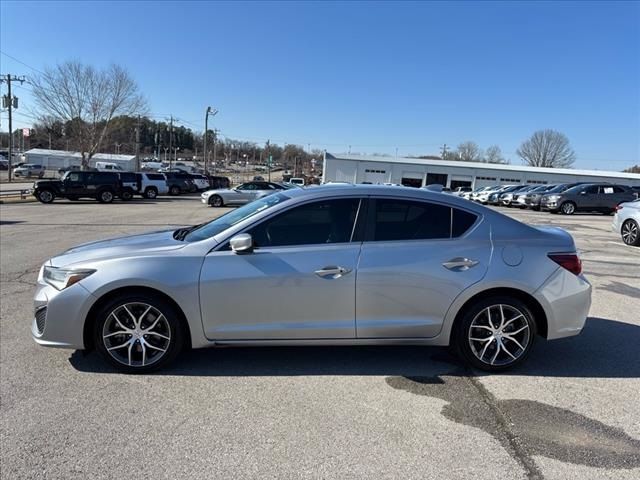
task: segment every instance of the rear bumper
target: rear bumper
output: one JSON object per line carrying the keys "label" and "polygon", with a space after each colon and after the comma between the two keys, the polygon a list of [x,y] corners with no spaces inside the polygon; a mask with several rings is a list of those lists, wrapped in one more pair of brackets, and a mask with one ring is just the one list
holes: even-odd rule
{"label": "rear bumper", "polygon": [[572,336],[579,334],[584,326],[591,304],[592,286],[583,275],[577,276],[560,267],[554,273],[533,295],[539,301],[545,311],[547,319],[547,339],[552,340]]}

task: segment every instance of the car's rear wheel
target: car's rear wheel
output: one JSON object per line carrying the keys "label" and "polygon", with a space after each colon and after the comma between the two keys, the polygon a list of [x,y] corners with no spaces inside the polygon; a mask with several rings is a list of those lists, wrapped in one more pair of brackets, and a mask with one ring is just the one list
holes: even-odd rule
{"label": "car's rear wheel", "polygon": [[55,197],[54,193],[52,191],[48,190],[40,190],[37,195],[38,200],[42,203],[46,204],[51,203],[54,201]]}
{"label": "car's rear wheel", "polygon": [[459,354],[472,366],[482,370],[491,371],[499,371],[508,369],[524,361],[530,352],[536,335],[536,324],[533,315],[528,307],[518,299],[507,297],[493,297],[480,300],[467,309],[454,330],[452,339]]}
{"label": "car's rear wheel", "polygon": [[129,201],[133,199],[133,192],[130,190],[125,190],[121,192],[120,197],[123,201]]}
{"label": "car's rear wheel", "polygon": [[174,308],[162,298],[147,294],[124,294],[107,303],[98,313],[94,331],[94,339],[97,350],[108,362],[121,371],[129,373],[144,373],[159,369],[170,363],[182,349],[183,339],[182,326],[178,315]]}
{"label": "car's rear wheel", "polygon": [[169,191],[170,195],[176,196],[180,195],[181,191],[180,187],[176,185],[174,185],[170,187]]}
{"label": "car's rear wheel", "polygon": [[113,192],[110,190],[103,190],[97,194],[97,200],[101,203],[109,203],[113,202],[114,196]]}
{"label": "car's rear wheel", "polygon": [[637,222],[632,219],[627,219],[623,224],[621,230],[621,236],[624,243],[628,245],[635,246],[640,246],[640,227]]}
{"label": "car's rear wheel", "polygon": [[158,193],[156,188],[150,187],[146,189],[144,193],[145,198],[150,199],[154,199],[157,197]]}
{"label": "car's rear wheel", "polygon": [[209,200],[209,205],[213,207],[222,207],[224,204],[222,197],[218,195],[212,195]]}
{"label": "car's rear wheel", "polygon": [[571,215],[575,213],[576,209],[576,205],[572,202],[565,202],[561,204],[560,209],[561,212],[566,215]]}

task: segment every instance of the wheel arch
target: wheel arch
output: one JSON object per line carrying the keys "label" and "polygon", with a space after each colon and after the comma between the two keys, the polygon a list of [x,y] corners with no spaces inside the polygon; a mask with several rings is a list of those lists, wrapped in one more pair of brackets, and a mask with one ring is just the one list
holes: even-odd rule
{"label": "wheel arch", "polygon": [[92,350],[95,348],[93,335],[93,331],[97,314],[104,305],[118,295],[127,294],[143,293],[160,297],[174,308],[179,317],[183,330],[185,347],[189,348],[192,344],[191,331],[186,315],[178,303],[165,293],[155,288],[144,286],[126,286],[114,289],[104,293],[94,302],[86,316],[83,328],[83,341],[85,350]]}
{"label": "wheel arch", "polygon": [[464,302],[464,304],[458,309],[453,322],[451,332],[451,337],[453,336],[456,329],[467,310],[474,304],[483,299],[498,296],[502,296],[513,297],[523,302],[532,311],[536,325],[538,334],[544,338],[547,338],[548,332],[548,320],[544,309],[537,299],[527,292],[515,288],[505,287],[496,287],[478,292]]}

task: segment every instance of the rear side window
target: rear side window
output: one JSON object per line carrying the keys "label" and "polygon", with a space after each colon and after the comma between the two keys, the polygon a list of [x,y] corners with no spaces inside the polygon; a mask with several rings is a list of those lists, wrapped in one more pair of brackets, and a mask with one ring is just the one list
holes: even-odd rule
{"label": "rear side window", "polygon": [[378,199],[375,203],[373,241],[413,240],[422,239],[437,239],[450,238],[451,224],[451,207],[432,203],[390,199]]}
{"label": "rear side window", "polygon": [[131,172],[120,173],[121,180],[124,182],[136,182],[136,174]]}
{"label": "rear side window", "polygon": [[469,229],[476,221],[477,217],[475,214],[454,208],[452,208],[452,227],[451,236],[455,238],[459,237],[465,234]]}
{"label": "rear side window", "polygon": [[390,199],[376,199],[373,215],[373,231],[367,235],[368,239],[375,241],[422,240],[433,239],[446,239],[459,237],[466,233],[477,220],[477,215],[466,211],[435,203]]}
{"label": "rear side window", "polygon": [[159,180],[161,181],[165,179],[165,177],[161,174],[155,174],[149,173],[151,174],[147,174],[148,179],[151,180],[155,180],[155,181]]}

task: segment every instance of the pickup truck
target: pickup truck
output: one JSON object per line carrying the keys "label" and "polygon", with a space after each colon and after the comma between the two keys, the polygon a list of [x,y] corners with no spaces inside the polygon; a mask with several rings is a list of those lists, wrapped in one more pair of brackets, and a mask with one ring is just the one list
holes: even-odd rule
{"label": "pickup truck", "polygon": [[82,198],[91,198],[95,199],[101,203],[111,203],[115,197],[120,196],[123,200],[130,199],[130,196],[121,196],[123,190],[121,180],[118,173],[110,172],[84,171],[69,171],[59,180],[39,180],[34,183],[33,188],[33,195],[42,203],[51,203],[57,198],[66,198],[70,200],[76,200]]}

